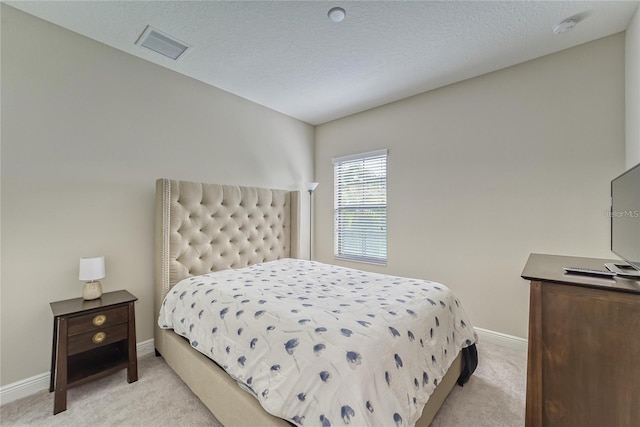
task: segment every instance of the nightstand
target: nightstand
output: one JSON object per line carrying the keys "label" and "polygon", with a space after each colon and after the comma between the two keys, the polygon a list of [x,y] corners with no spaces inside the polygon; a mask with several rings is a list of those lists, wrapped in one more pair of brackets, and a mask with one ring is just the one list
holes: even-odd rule
{"label": "nightstand", "polygon": [[127,379],[129,383],[138,381],[134,302],[138,299],[126,290],[104,293],[101,298],[89,301],[78,298],[50,303],[54,317],[51,374],[49,392],[55,391],[54,402],[54,415],[66,410],[66,395],[69,388],[103,377],[127,367]]}

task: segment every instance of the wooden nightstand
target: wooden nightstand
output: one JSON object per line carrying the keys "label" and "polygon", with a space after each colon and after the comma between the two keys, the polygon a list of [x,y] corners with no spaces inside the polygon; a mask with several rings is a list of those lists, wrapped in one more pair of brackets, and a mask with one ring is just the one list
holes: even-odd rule
{"label": "wooden nightstand", "polygon": [[54,403],[54,415],[66,410],[66,395],[69,388],[100,378],[127,367],[127,379],[129,383],[138,381],[134,303],[138,298],[124,290],[104,293],[100,299],[88,301],[78,298],[50,303],[54,318],[50,392],[55,390]]}

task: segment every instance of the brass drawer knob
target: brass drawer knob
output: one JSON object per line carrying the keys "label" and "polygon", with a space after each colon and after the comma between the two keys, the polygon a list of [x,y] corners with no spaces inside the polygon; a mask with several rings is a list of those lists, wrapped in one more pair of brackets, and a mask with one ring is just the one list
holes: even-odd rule
{"label": "brass drawer knob", "polygon": [[95,344],[99,344],[104,341],[106,337],[106,333],[104,332],[98,332],[93,336],[92,340]]}
{"label": "brass drawer knob", "polygon": [[101,314],[94,317],[92,322],[94,326],[99,326],[103,325],[106,321],[107,317],[105,315]]}

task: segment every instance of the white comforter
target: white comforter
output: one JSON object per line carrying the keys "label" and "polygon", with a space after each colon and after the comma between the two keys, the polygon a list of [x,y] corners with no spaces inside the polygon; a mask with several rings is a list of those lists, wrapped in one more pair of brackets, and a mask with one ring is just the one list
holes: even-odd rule
{"label": "white comforter", "polygon": [[227,270],[189,278],[178,283],[166,297],[159,315],[158,324],[188,338],[194,348],[216,361],[237,381],[247,386],[269,413],[300,425],[413,426],[418,419],[429,397],[461,349],[476,342],[477,337],[460,303],[448,288],[438,283],[371,273],[303,260],[285,259],[234,270]]}

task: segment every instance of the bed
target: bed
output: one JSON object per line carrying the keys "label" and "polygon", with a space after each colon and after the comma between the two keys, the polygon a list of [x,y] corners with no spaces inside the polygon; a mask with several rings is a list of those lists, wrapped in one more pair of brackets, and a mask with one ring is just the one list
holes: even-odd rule
{"label": "bed", "polygon": [[[178,289],[195,276],[225,274],[230,270],[276,265],[271,263],[287,262],[296,268],[326,268],[318,263],[306,264],[295,260],[299,255],[299,192],[291,191],[197,183],[164,179],[156,181],[155,316],[162,312],[165,297]],[[186,338],[186,331],[179,332],[161,327],[163,322],[156,322],[154,335],[156,351],[225,426],[258,425],[262,426],[321,425],[325,419],[321,416],[304,422],[295,418],[289,421],[272,415],[265,410],[257,397],[239,383],[237,373],[232,377],[223,368],[206,356],[195,340]],[[473,332],[473,338],[466,341],[466,347],[457,354],[443,376],[436,382],[416,425],[427,426],[456,382],[462,384],[471,375],[478,361],[474,343],[477,338]],[[346,417],[344,406],[341,423],[349,424],[351,407],[347,407]],[[395,359],[396,367],[404,363]],[[350,362],[361,362],[353,356]],[[295,349],[285,348],[290,355]],[[238,317],[242,310],[234,312]],[[383,425],[392,423],[379,421]]]}

